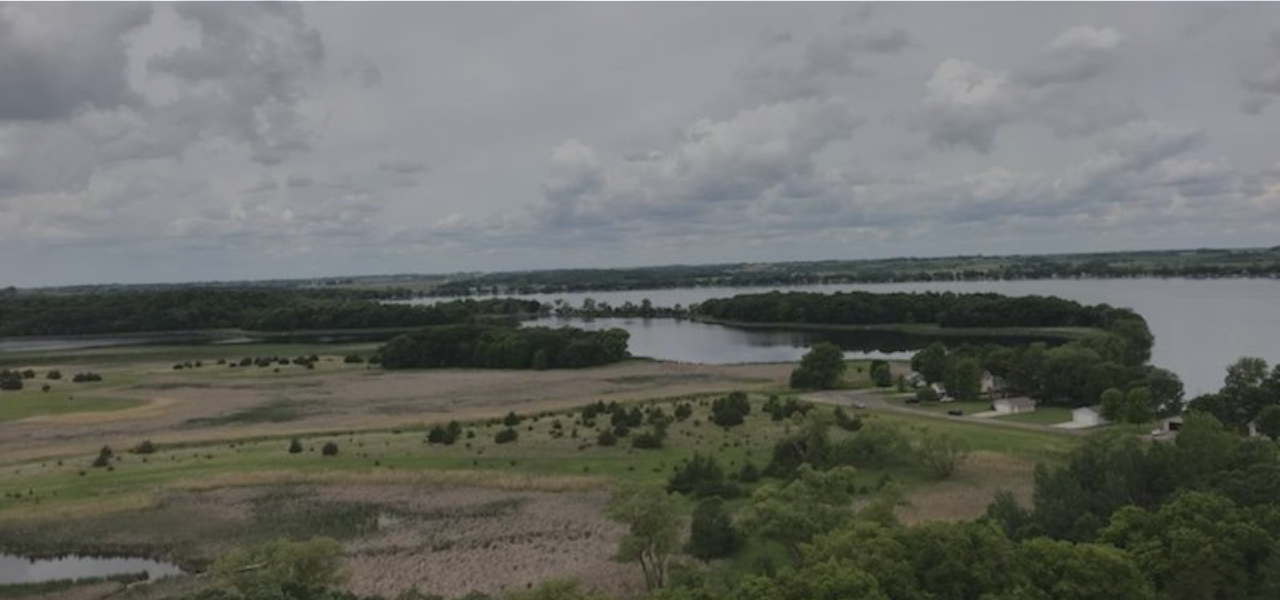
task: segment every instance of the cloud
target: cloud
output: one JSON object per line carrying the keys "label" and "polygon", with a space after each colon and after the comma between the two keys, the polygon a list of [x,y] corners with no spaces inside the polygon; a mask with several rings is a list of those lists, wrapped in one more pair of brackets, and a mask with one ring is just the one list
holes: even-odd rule
{"label": "cloud", "polygon": [[10,4],[0,7],[0,122],[11,120],[43,121],[67,118],[84,109],[111,109],[136,103],[140,100],[128,85],[128,35],[150,21],[152,6],[143,4],[109,7],[72,3],[39,8]]}
{"label": "cloud", "polygon": [[534,211],[543,223],[566,228],[615,225],[633,217],[678,216],[688,218],[714,209],[715,205],[748,203],[769,197],[804,198],[820,194],[820,185],[816,185],[816,156],[832,143],[848,138],[861,121],[842,101],[805,99],[764,105],[739,112],[726,120],[701,119],[682,131],[672,148],[612,163],[603,163],[592,148],[574,138],[553,149],[551,170],[543,186],[544,200]]}
{"label": "cloud", "polygon": [[1140,118],[1143,112],[1131,103],[1113,103],[1095,100],[1074,90],[1073,86],[1098,76],[1112,65],[1125,37],[1114,29],[1079,26],[1065,29],[1049,43],[1045,52],[1017,72],[1010,74],[956,58],[948,58],[937,67],[926,85],[926,93],[921,105],[920,117],[931,144],[946,148],[966,146],[985,154],[991,152],[999,130],[1007,124],[1028,121],[1044,124],[1060,137],[1088,135]]}
{"label": "cloud", "polygon": [[[841,22],[838,30],[817,32],[800,36],[789,33],[766,36],[760,48],[739,70],[739,75],[752,88],[761,92],[769,99],[786,99],[835,93],[848,86],[850,78],[867,74],[866,59],[878,55],[895,55],[910,47],[913,42],[906,30],[897,27],[873,29],[863,27],[855,29]],[[866,19],[853,19],[855,24]]]}
{"label": "cloud", "polygon": [[1259,68],[1245,78],[1242,83],[1249,95],[1240,107],[1244,112],[1254,115],[1261,114],[1264,109],[1280,97],[1280,29],[1271,34],[1269,42],[1271,53],[1267,58],[1265,66]]}

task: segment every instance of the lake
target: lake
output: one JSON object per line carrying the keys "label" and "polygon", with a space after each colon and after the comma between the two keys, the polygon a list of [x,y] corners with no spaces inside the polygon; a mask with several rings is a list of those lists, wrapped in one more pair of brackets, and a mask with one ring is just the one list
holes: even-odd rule
{"label": "lake", "polygon": [[0,584],[18,584],[93,578],[130,574],[148,573],[150,578],[157,579],[180,574],[181,570],[174,564],[142,558],[114,557],[96,557],[72,555],[62,557],[33,559],[16,555],[0,553]]}
{"label": "lake", "polygon": [[[1280,361],[1280,279],[1062,279],[1050,280],[926,282],[735,288],[710,287],[655,290],[545,294],[521,296],[548,302],[560,299],[578,307],[586,297],[616,306],[649,298],[655,306],[687,305],[713,298],[775,290],[830,292],[856,290],[874,292],[919,291],[992,292],[1010,295],[1053,295],[1089,304],[1105,303],[1134,309],[1146,318],[1155,337],[1152,363],[1178,373],[1186,385],[1188,397],[1220,388],[1227,364],[1242,356],[1258,356],[1273,364]],[[793,360],[815,341],[832,338],[826,334],[729,330],[721,326],[666,320],[621,319],[611,323],[632,332],[632,354],[662,359],[699,362],[725,362]],[[598,328],[603,320],[578,325]],[[846,350],[857,343],[844,336]],[[904,356],[902,352],[889,352],[888,356]]]}

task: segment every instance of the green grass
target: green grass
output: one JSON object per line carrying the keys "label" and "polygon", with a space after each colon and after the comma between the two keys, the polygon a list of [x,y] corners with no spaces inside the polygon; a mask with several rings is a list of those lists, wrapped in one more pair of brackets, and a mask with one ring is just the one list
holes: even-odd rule
{"label": "green grass", "polygon": [[[142,405],[145,401],[134,399],[103,397],[98,397],[76,393],[78,385],[64,380],[60,382],[50,382],[56,387],[47,393],[41,391],[39,386],[43,384],[43,380],[28,380],[26,389],[19,391],[8,391],[0,392],[0,422],[17,420],[39,416],[48,416],[86,412],[100,412],[121,410]],[[91,389],[98,386],[87,386],[81,389]]]}
{"label": "green grass", "polygon": [[259,423],[280,423],[298,420],[310,415],[322,414],[313,408],[314,402],[297,401],[286,399],[279,399],[270,402],[217,417],[211,417],[190,419],[182,423],[182,427],[207,427],[236,424],[241,425]]}
{"label": "green grass", "polygon": [[[660,484],[680,462],[699,452],[714,455],[727,472],[736,472],[748,461],[761,468],[767,464],[773,445],[793,427],[789,422],[773,422],[758,409],[764,398],[754,395],[755,409],[744,425],[726,430],[709,423],[709,397],[694,398],[695,411],[690,419],[670,425],[666,446],[655,450],[633,449],[627,437],[613,447],[595,446],[596,431],[607,425],[607,417],[599,418],[595,429],[573,424],[578,411],[553,413],[523,421],[517,428],[521,437],[514,443],[496,444],[493,436],[504,427],[499,422],[467,423],[463,437],[453,446],[426,445],[424,427],[410,430],[313,435],[303,438],[304,453],[287,454],[288,437],[180,447],[161,447],[157,453],[146,456],[131,455],[119,448],[112,470],[90,467],[91,455],[0,466],[0,511],[25,506],[94,501],[140,493],[149,494],[178,482],[207,483],[218,478],[251,478],[255,473],[287,471],[302,476],[360,475],[452,471],[508,475],[591,477]],[[1075,442],[1076,438],[1052,432],[1023,431],[965,422],[883,413],[864,413],[864,418],[889,420],[905,426],[920,436],[944,430],[966,441],[973,449],[1003,453],[1029,460],[1054,460]],[[864,470],[867,486],[886,474],[911,485],[925,480],[910,468],[884,470]],[[332,440],[341,448],[337,457],[321,457],[320,446]],[[564,437],[552,436],[552,422],[560,420]],[[668,414],[673,413],[674,401],[658,402]],[[850,435],[833,429],[833,436]]]}
{"label": "green grass", "polygon": [[998,417],[998,420],[1047,425],[1051,425],[1061,423],[1068,422],[1072,420],[1071,410],[1063,407],[1038,407],[1035,411],[1028,413],[1024,413]]}

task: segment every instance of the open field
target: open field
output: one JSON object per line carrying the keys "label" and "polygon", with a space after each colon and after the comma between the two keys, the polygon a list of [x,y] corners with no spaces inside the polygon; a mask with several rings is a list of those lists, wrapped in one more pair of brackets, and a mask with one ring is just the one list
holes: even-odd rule
{"label": "open field", "polygon": [[[291,346],[126,348],[68,353],[33,368],[99,372],[105,381],[77,388],[77,399],[122,398],[133,404],[106,411],[67,413],[38,405],[42,391],[0,395],[0,402],[33,396],[34,407],[0,426],[0,548],[30,555],[79,551],[163,558],[196,570],[229,549],[277,537],[333,536],[344,544],[354,592],[393,595],[409,588],[452,596],[475,590],[496,593],[559,577],[579,578],[587,588],[629,593],[642,585],[636,569],[609,560],[622,532],[602,514],[608,488],[623,480],[661,486],[680,462],[699,452],[714,455],[730,474],[747,464],[765,467],[775,442],[795,428],[790,421],[774,421],[759,408],[769,393],[782,392],[792,365],[696,366],[638,360],[600,368],[566,371],[507,371],[483,370],[385,371],[341,360],[348,353],[369,353],[370,346]],[[1029,500],[1034,463],[1055,460],[1079,438],[1050,430],[1023,430],[909,414],[864,411],[861,418],[893,421],[915,440],[942,430],[965,441],[974,453],[952,478],[940,482],[908,464],[859,469],[858,485],[866,494],[891,481],[906,493],[900,516],[908,522],[976,517],[999,489]],[[694,414],[670,426],[664,448],[645,450],[632,447],[628,437],[607,448],[594,443],[609,417],[585,424],[576,408],[597,400],[639,403],[672,414],[679,403],[689,403]],[[709,424],[711,399],[736,388],[751,391],[754,410],[742,426],[726,429]],[[322,355],[313,371],[294,365],[231,367],[217,362],[249,356],[307,356],[314,350]],[[150,598],[200,585],[196,578],[181,577],[111,597]],[[428,425],[455,419],[463,423],[463,433],[453,446],[427,444]],[[846,374],[846,394],[868,395],[867,363],[855,360]],[[508,410],[523,415],[516,442],[499,444],[494,439]],[[90,466],[104,444],[115,450],[109,467]],[[146,439],[159,446],[151,455],[128,451]],[[202,366],[175,370],[173,363],[199,360]],[[337,456],[321,455],[326,442],[338,444]],[[304,450],[292,455],[286,448],[296,436]],[[104,584],[88,589],[115,591],[119,586]]]}

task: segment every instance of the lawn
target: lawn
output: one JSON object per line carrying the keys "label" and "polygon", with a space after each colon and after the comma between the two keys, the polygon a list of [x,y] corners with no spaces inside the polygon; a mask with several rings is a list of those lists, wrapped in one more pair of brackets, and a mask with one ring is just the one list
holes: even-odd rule
{"label": "lawn", "polygon": [[1031,412],[998,417],[1000,420],[1016,422],[1050,425],[1072,421],[1071,410],[1063,407],[1038,407],[1035,411]]}
{"label": "lawn", "polygon": [[[81,384],[72,383],[67,379],[56,381],[47,381],[42,379],[26,380],[24,390],[0,392],[0,422],[18,420],[38,416],[47,416],[86,412],[100,412],[113,411],[136,407],[145,403],[141,400],[109,397],[99,397],[82,393],[102,387],[102,384],[85,383]],[[50,392],[41,392],[41,385],[50,384]]]}

